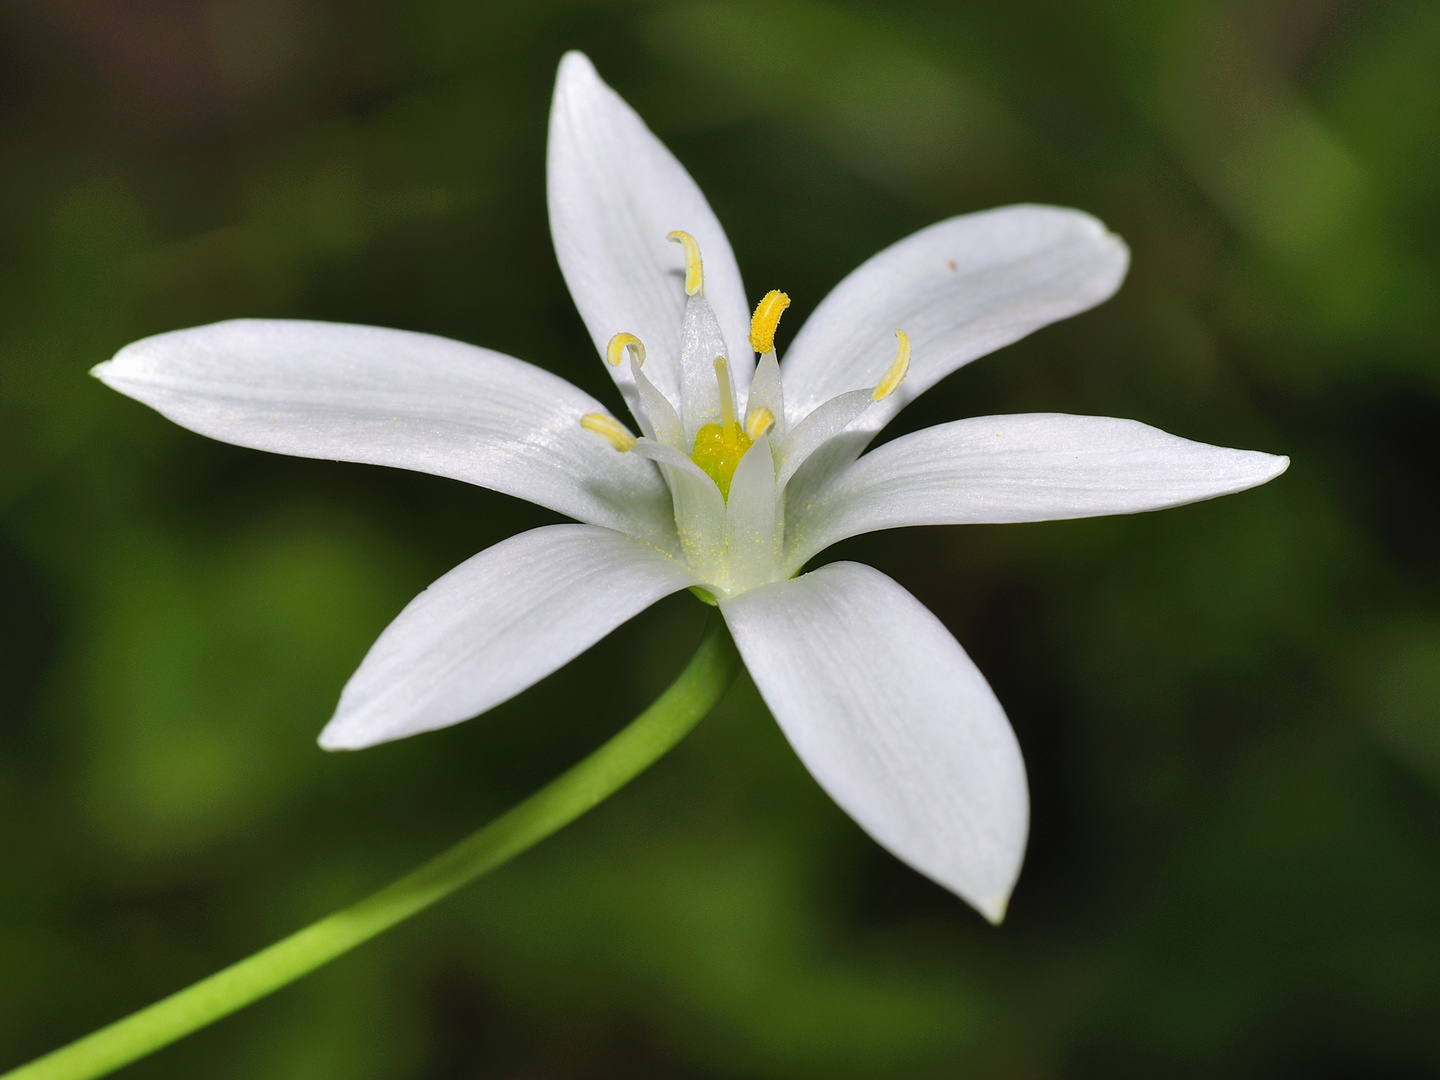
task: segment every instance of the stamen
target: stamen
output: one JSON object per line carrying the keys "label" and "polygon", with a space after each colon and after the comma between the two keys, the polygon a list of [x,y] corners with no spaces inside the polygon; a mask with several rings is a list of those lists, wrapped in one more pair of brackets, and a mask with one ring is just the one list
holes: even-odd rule
{"label": "stamen", "polygon": [[627,452],[635,447],[637,440],[625,427],[613,418],[597,413],[583,415],[580,421],[582,428],[602,436],[619,452]]}
{"label": "stamen", "polygon": [[631,349],[637,365],[643,366],[645,359],[645,349],[643,343],[633,334],[622,332],[613,336],[607,346],[606,355],[607,362],[612,366],[620,366],[624,351],[627,347]]}
{"label": "stamen", "polygon": [[667,234],[667,240],[684,245],[686,261],[686,276],[685,289],[687,295],[694,295],[698,292],[703,295],[704,287],[703,266],[698,242],[687,232],[676,230]]}
{"label": "stamen", "polygon": [[774,335],[782,314],[791,302],[787,294],[778,290],[771,290],[759,302],[752,317],[750,343],[757,353],[762,355],[774,351]]}
{"label": "stamen", "polygon": [[713,362],[719,388],[721,416],[722,426],[727,429],[738,427],[735,411],[733,395],[728,373],[728,364],[723,356],[717,356]]}
{"label": "stamen", "polygon": [[892,364],[875,388],[871,396],[874,401],[883,400],[895,391],[907,374],[910,361],[910,348],[908,337],[903,330],[896,329],[895,333],[897,338],[897,352]]}
{"label": "stamen", "polygon": [[746,435],[753,441],[757,440],[771,431],[775,425],[775,416],[769,408],[760,407],[749,415],[745,428]]}

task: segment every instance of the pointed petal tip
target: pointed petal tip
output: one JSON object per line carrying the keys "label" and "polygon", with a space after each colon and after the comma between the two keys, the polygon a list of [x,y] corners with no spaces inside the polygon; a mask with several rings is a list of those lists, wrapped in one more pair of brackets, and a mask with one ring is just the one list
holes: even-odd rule
{"label": "pointed petal tip", "polygon": [[1105,230],[1105,238],[1109,241],[1116,252],[1118,263],[1118,270],[1119,278],[1122,282],[1127,274],[1131,261],[1131,251],[1125,240],[1119,235],[1108,230],[1102,225]]}
{"label": "pointed petal tip", "polygon": [[557,70],[557,87],[563,81],[587,75],[593,78],[598,78],[598,74],[587,54],[579,50],[569,50],[562,55]]}
{"label": "pointed petal tip", "polygon": [[146,338],[126,345],[111,358],[95,365],[89,370],[89,374],[111,389],[126,396],[145,401],[138,391],[148,382],[143,353],[137,348],[151,339]]}
{"label": "pointed petal tip", "polygon": [[378,731],[375,724],[366,722],[353,708],[348,708],[343,694],[334,714],[321,730],[316,740],[318,747],[328,752],[349,752],[369,749],[419,732],[407,731],[397,735],[385,732],[382,726]]}
{"label": "pointed petal tip", "polygon": [[1237,451],[1237,455],[1245,461],[1247,466],[1238,479],[1234,492],[1236,493],[1262,486],[1284,474],[1290,466],[1290,457],[1283,455],[1274,455],[1259,451]]}
{"label": "pointed petal tip", "polygon": [[1007,914],[1010,895],[1008,891],[1003,894],[980,901],[972,901],[974,908],[992,925],[998,927],[1003,924]]}
{"label": "pointed petal tip", "polygon": [[1128,268],[1132,252],[1123,237],[1111,230],[1104,221],[1090,212],[1073,207],[1036,203],[1026,203],[996,209],[1021,214],[1031,213],[1041,218],[1048,218],[1056,222],[1066,219],[1090,235],[1098,242],[1108,247],[1118,259],[1122,270]]}
{"label": "pointed petal tip", "polygon": [[1131,262],[1131,251],[1125,240],[1118,234],[1110,230],[1103,221],[1083,211],[1072,211],[1087,219],[1094,229],[1098,246],[1105,248],[1110,262],[1109,268],[1112,279],[1108,289],[1096,303],[1101,303],[1118,292],[1128,274]]}
{"label": "pointed petal tip", "polygon": [[1103,256],[1104,268],[1096,279],[1097,289],[1091,307],[1103,303],[1119,291],[1128,273],[1131,261],[1131,251],[1125,240],[1106,225],[1104,221],[1092,214],[1075,208],[1046,206],[1041,208],[1065,215],[1078,224],[1093,238],[1095,254]]}
{"label": "pointed petal tip", "polygon": [[558,65],[551,103],[552,130],[555,122],[554,117],[563,111],[577,107],[577,103],[589,101],[596,97],[601,88],[608,88],[588,55],[578,50],[570,50],[563,55]]}
{"label": "pointed petal tip", "polygon": [[362,740],[355,738],[354,734],[346,731],[345,726],[338,718],[333,718],[322,730],[317,739],[317,743],[321,749],[331,752],[356,750],[367,748],[370,744]]}

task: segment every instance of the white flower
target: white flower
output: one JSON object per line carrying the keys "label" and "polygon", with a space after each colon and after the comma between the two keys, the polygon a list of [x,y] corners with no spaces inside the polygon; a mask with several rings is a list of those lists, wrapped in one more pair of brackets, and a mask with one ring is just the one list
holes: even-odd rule
{"label": "white flower", "polygon": [[358,748],[454,724],[520,693],[662,597],[692,586],[715,597],[752,677],[795,750],[829,794],[885,848],[999,921],[1020,868],[1029,824],[1022,755],[1000,705],[978,670],[938,620],[885,574],[847,561],[795,576],[812,556],[846,536],[907,525],[1035,521],[1143,511],[1215,497],[1266,482],[1288,466],[1282,457],[1191,443],[1133,421],[1052,414],[984,417],[937,425],[858,455],[907,402],[964,363],[1109,298],[1127,270],[1127,247],[1093,218],[1074,210],[1022,205],[948,219],[891,246],[850,274],[815,311],[778,366],[772,336],[786,298],[770,293],[752,319],[727,237],[689,174],[577,52],[561,62],[549,126],[548,197],[556,254],[578,309],[640,427],[638,439],[579,388],[520,360],[439,337],[380,328],[295,321],[233,321],[145,338],[94,370],[104,382],[196,432],[244,446],[303,456],[398,466],[459,479],[536,502],[580,521],[532,530],[475,555],[421,593],[382,634],[347,685],[320,742],[326,748]]}

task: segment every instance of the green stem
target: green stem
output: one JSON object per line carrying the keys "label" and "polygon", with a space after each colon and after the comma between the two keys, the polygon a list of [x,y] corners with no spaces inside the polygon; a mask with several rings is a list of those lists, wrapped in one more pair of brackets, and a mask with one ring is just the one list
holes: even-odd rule
{"label": "green stem", "polygon": [[680,675],[652,705],[599,749],[517,806],[404,877],[363,900],[326,917],[259,952],[133,1014],[53,1052],[0,1076],[0,1080],[86,1080],[104,1075],[177,1040],[290,983],[425,908],[478,877],[498,867],[594,807],[666,753],[714,707],[739,671],[740,660],[716,611],[694,656]]}

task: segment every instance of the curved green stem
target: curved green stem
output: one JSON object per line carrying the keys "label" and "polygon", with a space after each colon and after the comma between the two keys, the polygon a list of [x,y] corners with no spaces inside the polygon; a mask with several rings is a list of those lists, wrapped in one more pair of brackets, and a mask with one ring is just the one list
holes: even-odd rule
{"label": "curved green stem", "polygon": [[693,658],[661,697],[603,746],[511,810],[393,884],[180,991],[60,1049],[0,1076],[0,1080],[87,1080],[107,1074],[233,1012],[303,976],[508,861],[598,804],[666,753],[714,707],[739,671],[740,660],[716,611]]}

